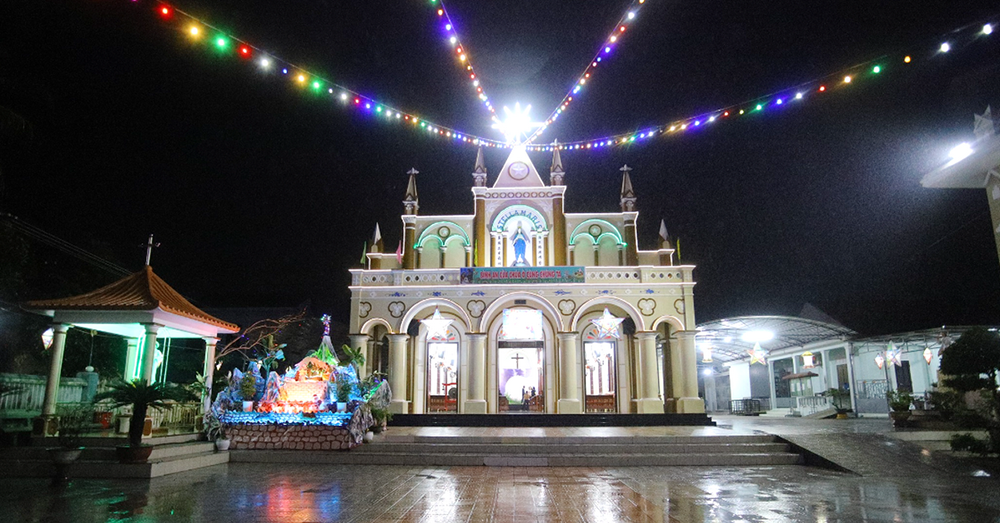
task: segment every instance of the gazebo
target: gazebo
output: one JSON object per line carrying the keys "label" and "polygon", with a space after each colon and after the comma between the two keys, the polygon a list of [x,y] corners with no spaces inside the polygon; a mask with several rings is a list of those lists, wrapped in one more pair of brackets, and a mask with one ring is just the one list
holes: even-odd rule
{"label": "gazebo", "polygon": [[42,416],[47,434],[49,422],[55,414],[67,332],[71,326],[124,336],[128,343],[126,369],[123,378],[127,380],[141,379],[147,383],[153,382],[157,339],[200,338],[205,339],[204,375],[210,385],[214,368],[215,350],[219,334],[239,332],[239,327],[209,315],[192,304],[152,271],[148,265],[141,270],[111,284],[85,294],[65,298],[29,301],[23,304],[24,309],[52,317],[53,338],[49,372],[42,409]]}

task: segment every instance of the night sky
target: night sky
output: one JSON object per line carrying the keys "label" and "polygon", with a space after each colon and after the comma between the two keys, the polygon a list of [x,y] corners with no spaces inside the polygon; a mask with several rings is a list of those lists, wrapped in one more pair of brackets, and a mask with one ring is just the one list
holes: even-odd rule
{"label": "night sky", "polygon": [[[882,333],[952,324],[1000,322],[1000,275],[984,192],[920,188],[919,178],[945,161],[951,146],[972,139],[972,115],[990,104],[1000,110],[1000,35],[971,39],[974,30],[946,37],[955,28],[1000,22],[995,2],[647,1],[625,37],[567,113],[546,132],[544,141],[570,141],[626,132],[777,93],[886,54],[882,73],[781,108],[624,148],[564,152],[568,212],[617,212],[621,164],[628,163],[639,200],[639,248],[654,249],[660,218],[680,241],[683,263],[697,264],[696,311],[698,321],[748,314],[796,314],[807,301],[861,333]],[[397,246],[407,170],[417,168],[421,214],[470,214],[475,149],[378,121],[304,89],[183,34],[184,27],[157,17],[149,0],[92,0],[70,1],[6,0],[0,3],[0,104],[28,118],[36,132],[31,142],[4,146],[1,209],[83,247],[108,245],[115,261],[134,271],[141,267],[149,232],[163,245],[152,254],[155,272],[201,307],[310,305],[346,322],[349,274],[379,221],[389,251]],[[381,101],[462,131],[500,139],[454,58],[428,0],[279,2],[260,0],[181,0],[176,6],[283,58]],[[617,1],[454,0],[447,4],[488,94],[497,107],[532,104],[532,116],[541,120],[559,103],[628,4]],[[485,151],[492,184],[506,151]],[[551,153],[531,154],[546,181]],[[955,48],[944,57],[933,52],[948,37]],[[907,52],[915,59],[909,66],[897,58]]]}

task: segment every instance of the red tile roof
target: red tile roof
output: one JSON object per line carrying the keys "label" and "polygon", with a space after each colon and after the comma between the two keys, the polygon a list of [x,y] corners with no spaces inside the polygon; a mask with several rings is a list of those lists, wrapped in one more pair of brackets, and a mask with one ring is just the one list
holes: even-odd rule
{"label": "red tile roof", "polygon": [[200,322],[235,331],[239,330],[238,326],[211,316],[192,304],[154,273],[149,265],[144,269],[111,284],[85,294],[67,298],[29,301],[23,304],[24,308],[30,310],[91,310],[114,311],[151,311],[156,309],[193,319]]}

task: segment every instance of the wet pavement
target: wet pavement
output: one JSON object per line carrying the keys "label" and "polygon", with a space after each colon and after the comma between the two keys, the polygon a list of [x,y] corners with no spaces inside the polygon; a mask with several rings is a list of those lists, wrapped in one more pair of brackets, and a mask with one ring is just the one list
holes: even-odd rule
{"label": "wet pavement", "polygon": [[[723,434],[769,432],[837,456],[859,470],[857,474],[804,466],[741,467],[675,467],[565,468],[474,467],[426,468],[417,467],[234,463],[148,480],[75,480],[58,488],[41,479],[0,479],[0,520],[52,522],[236,521],[243,522],[379,521],[537,521],[636,522],[909,521],[1000,522],[1000,480],[971,476],[966,462],[924,455],[918,447],[892,438],[888,420],[796,420],[718,417],[718,428],[602,428],[514,429],[518,435],[616,435],[620,433]],[[393,428],[389,433],[427,432],[471,435],[469,428]],[[479,429],[478,435],[515,436],[506,429]]]}

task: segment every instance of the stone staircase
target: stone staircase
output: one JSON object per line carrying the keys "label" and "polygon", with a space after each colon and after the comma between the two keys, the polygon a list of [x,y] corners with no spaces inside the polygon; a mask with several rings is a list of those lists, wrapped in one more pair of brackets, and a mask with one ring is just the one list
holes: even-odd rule
{"label": "stone staircase", "polygon": [[[67,473],[70,478],[151,478],[229,462],[229,452],[215,452],[214,443],[200,440],[200,434],[188,434],[145,438],[143,442],[155,446],[147,464],[118,464],[114,447],[125,443],[125,438],[85,438],[80,442],[85,449],[79,460],[68,467]],[[48,477],[54,474],[55,468],[46,450],[46,441],[41,441],[35,446],[0,449],[0,476],[11,477]]]}
{"label": "stone staircase", "polygon": [[791,451],[790,446],[772,435],[701,436],[561,437],[418,436],[394,436],[388,433],[376,437],[375,441],[346,452],[312,451],[230,451],[231,462],[391,465],[446,466],[526,466],[591,467],[649,466],[762,466],[803,464],[803,457]]}

